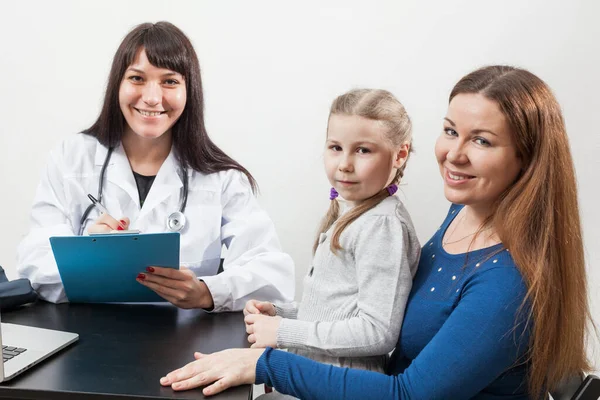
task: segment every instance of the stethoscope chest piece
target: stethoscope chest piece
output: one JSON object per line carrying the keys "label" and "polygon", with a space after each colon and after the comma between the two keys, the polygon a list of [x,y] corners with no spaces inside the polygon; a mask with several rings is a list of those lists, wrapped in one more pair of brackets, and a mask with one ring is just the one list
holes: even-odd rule
{"label": "stethoscope chest piece", "polygon": [[178,232],[182,230],[185,226],[186,224],[186,219],[185,215],[181,212],[177,211],[170,214],[167,219],[167,227],[169,231],[174,232]]}

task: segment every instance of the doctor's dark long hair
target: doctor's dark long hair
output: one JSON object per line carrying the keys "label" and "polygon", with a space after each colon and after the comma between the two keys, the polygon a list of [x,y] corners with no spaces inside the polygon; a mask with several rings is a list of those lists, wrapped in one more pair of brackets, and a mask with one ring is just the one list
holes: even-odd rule
{"label": "doctor's dark long hair", "polygon": [[178,121],[172,126],[172,138],[177,156],[182,165],[206,174],[232,169],[238,170],[246,175],[254,193],[258,185],[248,170],[223,152],[209,137],[204,124],[204,105],[200,67],[196,53],[191,43],[185,34],[173,24],[162,21],[157,23],[144,23],[137,26],[124,38],[113,59],[102,109],[97,121],[83,133],[96,137],[100,143],[108,147],[118,145],[122,139],[125,123],[119,104],[119,89],[126,70],[134,61],[139,51],[144,49],[150,63],[156,67],[168,69],[180,73],[185,79],[187,98],[184,110]]}

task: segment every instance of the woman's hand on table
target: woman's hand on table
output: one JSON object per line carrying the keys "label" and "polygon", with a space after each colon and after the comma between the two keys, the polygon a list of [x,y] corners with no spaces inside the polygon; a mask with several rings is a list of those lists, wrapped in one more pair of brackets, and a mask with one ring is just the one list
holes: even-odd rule
{"label": "woman's hand on table", "polygon": [[205,396],[217,394],[230,387],[254,383],[256,366],[258,360],[265,349],[229,349],[211,354],[194,353],[195,361],[191,362],[183,367],[173,371],[160,379],[160,384],[164,386],[171,386],[172,390],[180,391],[208,385],[202,390]]}

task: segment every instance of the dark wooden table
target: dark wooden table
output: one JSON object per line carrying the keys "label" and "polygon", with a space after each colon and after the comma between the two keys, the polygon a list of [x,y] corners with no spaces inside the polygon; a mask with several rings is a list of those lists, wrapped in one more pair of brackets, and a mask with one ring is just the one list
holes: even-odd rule
{"label": "dark wooden table", "polygon": [[[74,332],[80,335],[79,341],[13,379],[0,385],[0,398],[27,399],[97,399],[117,398],[136,399],[198,399],[204,398],[200,389],[183,392],[176,392],[159,384],[159,379],[167,373],[192,361],[194,350],[208,353],[235,347],[248,347],[242,313],[211,314],[200,310],[181,310],[170,304],[53,304],[41,302],[12,311],[2,312],[2,321],[19,324]],[[252,385],[248,385],[228,390],[212,399],[248,399],[252,397]]]}

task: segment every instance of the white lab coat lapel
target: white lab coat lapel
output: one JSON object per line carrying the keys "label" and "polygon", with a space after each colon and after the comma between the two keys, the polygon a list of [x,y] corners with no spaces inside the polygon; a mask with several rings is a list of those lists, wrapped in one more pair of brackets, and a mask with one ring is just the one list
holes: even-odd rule
{"label": "white lab coat lapel", "polygon": [[[119,144],[114,150],[111,156],[105,175],[105,181],[113,184],[125,191],[135,205],[136,204],[139,210],[139,196],[133,173],[126,154],[121,144]],[[98,144],[96,149],[95,164],[102,166],[105,160],[108,149],[102,145]],[[106,194],[106,183],[104,183],[104,189]],[[119,202],[122,204],[127,204],[124,202]]]}
{"label": "white lab coat lapel", "polygon": [[178,170],[179,164],[172,148],[168,156],[161,166],[148,194],[140,213],[137,219],[142,219],[167,198],[171,196],[177,196],[177,204],[173,206],[173,210],[168,210],[166,215],[179,210],[180,195],[183,184]]}

